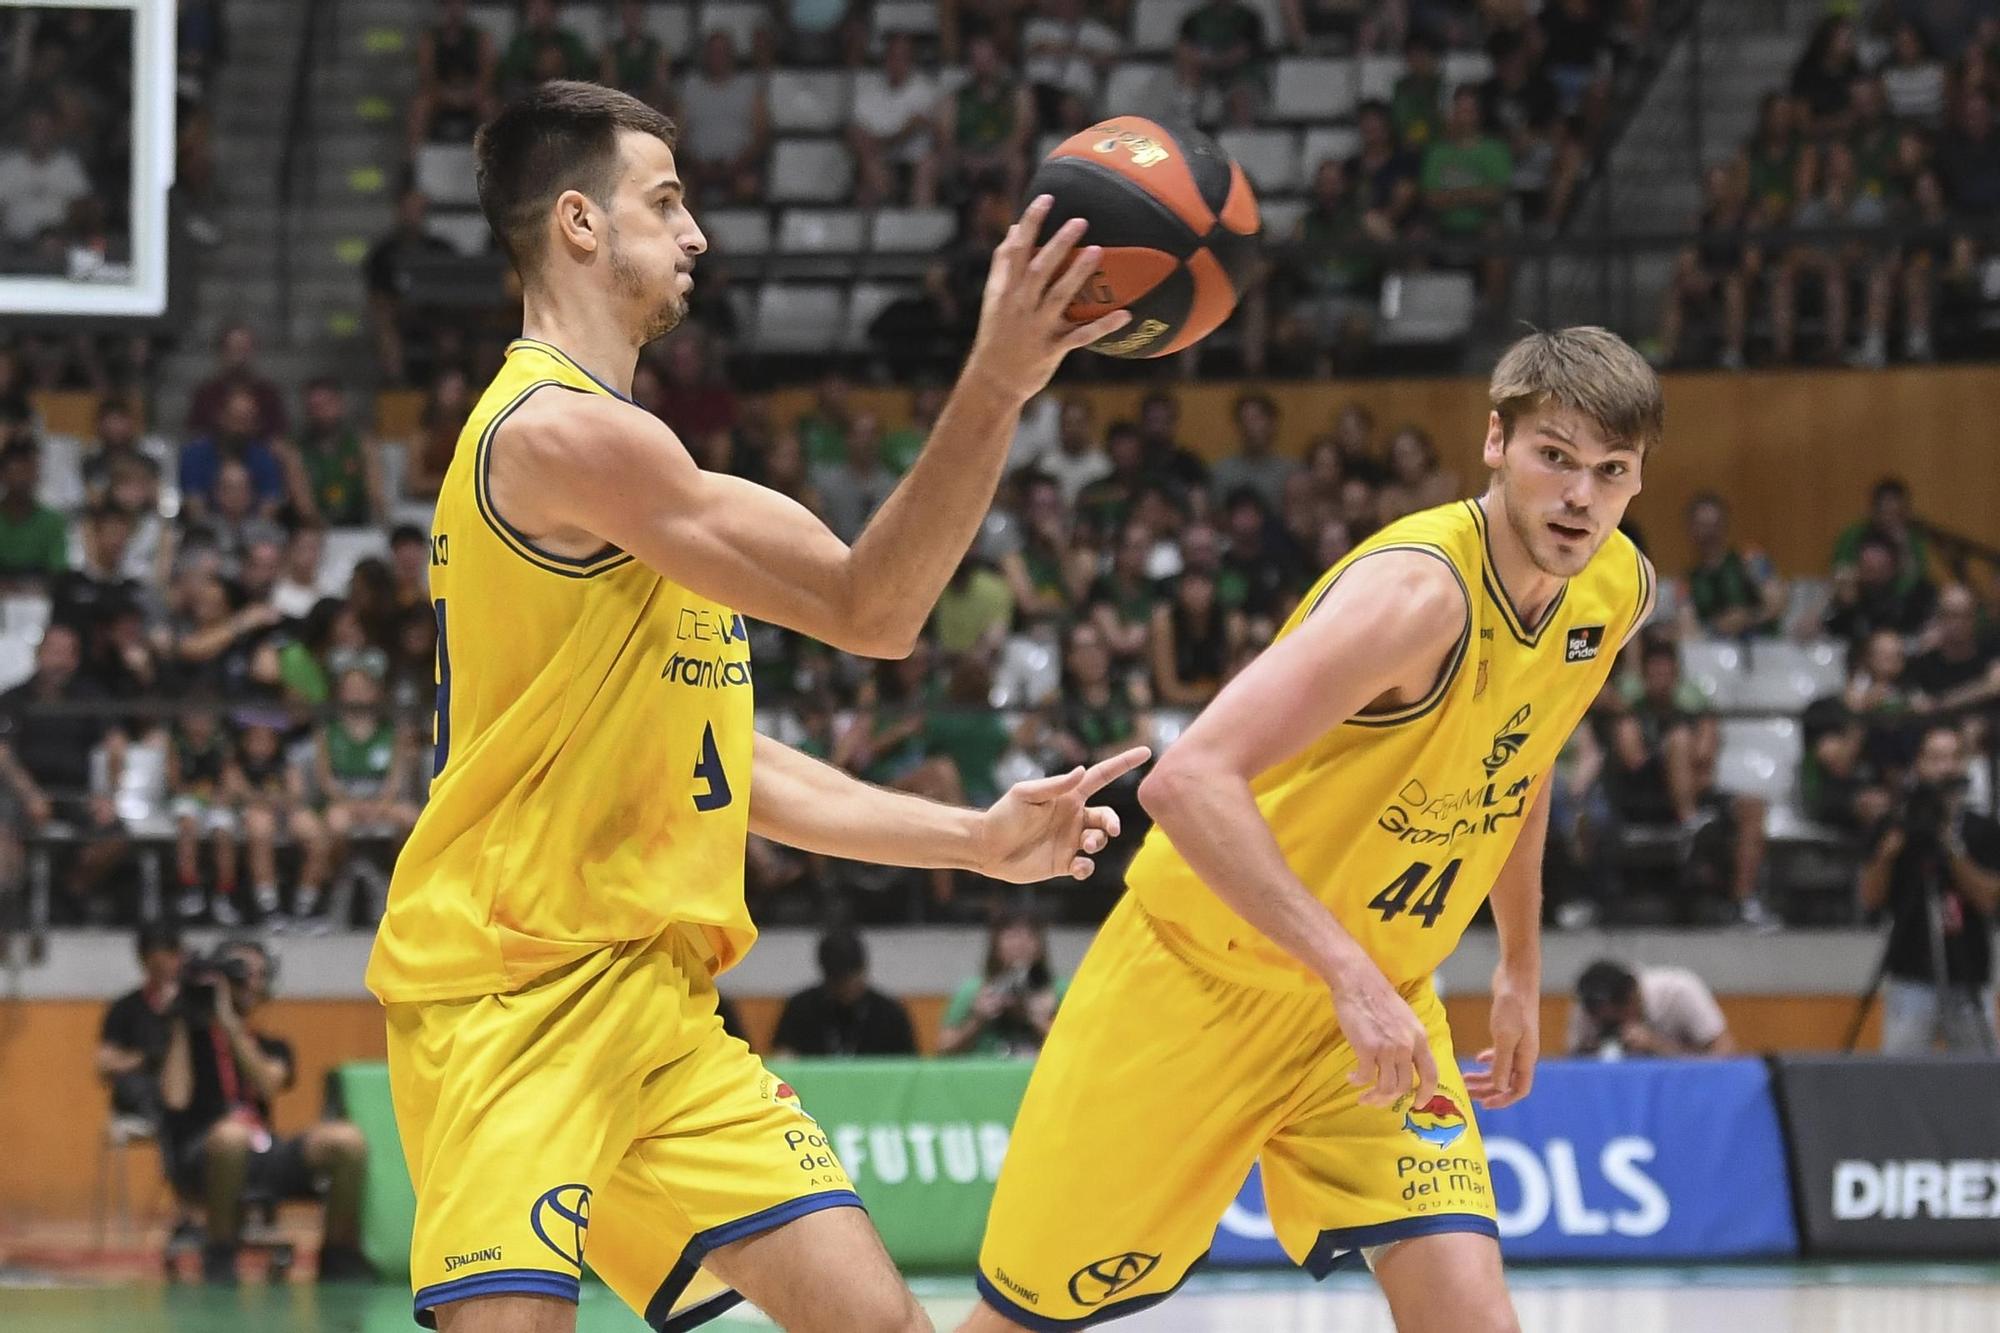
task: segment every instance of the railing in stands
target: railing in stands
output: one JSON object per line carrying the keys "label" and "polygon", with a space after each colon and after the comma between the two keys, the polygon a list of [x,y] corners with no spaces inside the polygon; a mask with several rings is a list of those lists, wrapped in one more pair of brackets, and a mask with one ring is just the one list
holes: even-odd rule
{"label": "railing in stands", "polygon": [[276,298],[280,336],[288,346],[295,336],[292,319],[294,234],[299,210],[313,205],[317,163],[314,111],[316,100],[312,95],[313,76],[322,64],[321,53],[332,50],[339,0],[304,0],[305,10],[291,76],[276,181],[278,212],[276,244]]}
{"label": "railing in stands", "polygon": [[1989,578],[2000,578],[2000,547],[1983,540],[1943,527],[1924,519],[1918,518],[1911,521],[1911,526],[1932,545],[1947,570],[1959,581],[1967,581],[1970,568],[1975,562],[1984,565]]}

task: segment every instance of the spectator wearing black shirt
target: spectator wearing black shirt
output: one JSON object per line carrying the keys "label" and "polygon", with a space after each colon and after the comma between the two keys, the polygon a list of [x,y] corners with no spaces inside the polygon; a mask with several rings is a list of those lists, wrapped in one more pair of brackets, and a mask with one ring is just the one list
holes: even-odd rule
{"label": "spectator wearing black shirt", "polygon": [[870,986],[866,946],[858,934],[848,929],[834,929],[822,936],[816,949],[822,982],[790,996],[782,1011],[772,1043],[772,1056],[874,1056],[915,1055],[917,1051],[912,1023],[902,1002]]}
{"label": "spectator wearing black shirt", "polygon": [[1151,636],[1153,658],[1153,686],[1156,700],[1164,707],[1199,708],[1213,698],[1221,686],[1236,649],[1248,635],[1242,615],[1225,608],[1219,596],[1217,575],[1211,569],[1190,564],[1174,582],[1170,600],[1154,609]]}
{"label": "spectator wearing black shirt", "polygon": [[1807,817],[1854,835],[1872,828],[1890,809],[1893,798],[1869,752],[1867,725],[1840,697],[1820,699],[1807,707],[1803,720],[1804,746],[1800,770],[1801,802]]}
{"label": "spectator wearing black shirt", "polygon": [[0,695],[0,771],[11,798],[0,818],[8,832],[10,862],[19,864],[21,831],[42,832],[58,821],[73,828],[80,841],[61,910],[90,919],[107,919],[111,908],[95,891],[124,855],[127,841],[110,796],[91,791],[92,754],[101,743],[106,753],[105,792],[117,790],[125,752],[125,733],[94,712],[53,710],[105,702],[100,690],[81,676],[81,641],[74,627],[52,622],[45,630],[36,653],[36,670],[28,681]]}
{"label": "spectator wearing black shirt", "polygon": [[1824,617],[1825,632],[1856,645],[1877,631],[1888,630],[1907,636],[1919,634],[1929,619],[1936,600],[1934,585],[1921,576],[1911,585],[1898,584],[1897,546],[1883,533],[1871,532],[1861,538],[1855,563],[1835,568],[1833,600]]}
{"label": "spectator wearing black shirt", "polygon": [[1786,593],[1768,558],[1754,550],[1745,555],[1730,541],[1728,504],[1714,492],[1702,492],[1690,501],[1687,511],[1687,532],[1695,560],[1686,578],[1682,606],[1686,629],[1729,638],[1772,635],[1779,631]]}
{"label": "spectator wearing black shirt", "polygon": [[1944,588],[1938,596],[1933,645],[1910,661],[1907,676],[1918,709],[1976,709],[2000,699],[2000,638],[1981,629],[1977,598],[1967,586],[1954,583]]}
{"label": "spectator wearing black shirt", "polygon": [[1399,145],[1388,105],[1374,100],[1362,103],[1356,115],[1361,148],[1345,163],[1345,174],[1363,209],[1363,221],[1368,234],[1378,240],[1393,240],[1418,203],[1419,166],[1415,158]]}
{"label": "spectator wearing black shirt", "polygon": [[1791,95],[1803,105],[1811,133],[1823,136],[1843,133],[1849,121],[1853,80],[1861,74],[1853,20],[1843,15],[1830,15],[1820,23],[1794,70],[1790,86]]}
{"label": "spectator wearing black shirt", "polygon": [[1176,485],[1188,489],[1204,488],[1209,482],[1209,468],[1200,458],[1177,439],[1180,422],[1180,403],[1171,392],[1156,390],[1147,394],[1142,401],[1139,423],[1144,452],[1144,469],[1149,476],[1170,478]]}
{"label": "spectator wearing black shirt", "polygon": [[1995,133],[1992,102],[1988,93],[1981,88],[1967,88],[1959,94],[1953,130],[1945,136],[1938,159],[1947,197],[1955,212],[1975,219],[1989,219],[2000,213],[2000,134]]}
{"label": "spectator wearing black shirt", "polygon": [[1886,911],[1890,924],[1886,953],[1882,1050],[1887,1054],[1925,1054],[1940,1040],[1952,1052],[1992,1054],[2000,1049],[1995,1029],[1991,966],[1993,915],[2000,906],[2000,824],[1964,808],[1967,761],[1963,740],[1954,727],[1938,724],[1923,734],[1909,789],[1898,808],[1879,826],[1860,876],[1860,901],[1868,912]]}
{"label": "spectator wearing black shirt", "polygon": [[1149,482],[1143,434],[1135,423],[1120,419],[1108,426],[1104,445],[1112,469],[1107,475],[1085,485],[1076,497],[1075,508],[1081,522],[1101,534],[1119,531],[1138,507],[1142,488]]}
{"label": "spectator wearing black shirt", "polygon": [[449,243],[427,230],[428,198],[414,186],[404,191],[399,201],[396,225],[372,244],[362,263],[370,326],[378,368],[391,385],[409,383],[409,345],[423,338],[423,310],[406,303],[412,261],[421,262],[425,257],[452,253]]}
{"label": "spectator wearing black shirt", "polygon": [[1697,225],[1699,239],[1677,256],[1675,275],[1667,293],[1660,339],[1660,363],[1671,366],[1677,358],[1690,306],[1707,306],[1720,297],[1723,346],[1718,363],[1725,369],[1743,368],[1748,294],[1762,266],[1762,252],[1745,244],[1745,232],[1750,216],[1747,169],[1740,159],[1733,164],[1712,166],[1706,174],[1704,203]]}
{"label": "spectator wearing black shirt", "polygon": [[262,439],[286,435],[289,423],[281,393],[275,382],[257,367],[255,335],[246,324],[225,328],[217,341],[217,372],[197,387],[191,401],[184,428],[191,437],[217,433],[223,426],[224,410],[233,391],[246,390],[254,400],[250,417],[240,433]]}
{"label": "spectator wearing black shirt", "polygon": [[115,1000],[104,1013],[96,1059],[97,1073],[110,1089],[113,1115],[133,1118],[147,1135],[158,1133],[161,1110],[159,1077],[169,1044],[173,1012],[185,955],[177,929],[169,923],[143,925],[137,935],[137,952],[144,976],[143,984]]}
{"label": "spectator wearing black shirt", "polygon": [[360,1198],[368,1146],[357,1127],[329,1118],[300,1135],[277,1138],[271,1110],[272,1099],[292,1085],[296,1067],[290,1044],[255,1027],[255,1013],[269,998],[273,970],[271,955],[254,940],[225,943],[205,968],[201,985],[185,987],[174,1012],[161,1081],[168,1174],[179,1192],[204,1203],[208,1240],[202,1267],[209,1282],[233,1282],[246,1193],[285,1199],[325,1199],[325,1227],[319,1262],[320,1279],[372,1278],[373,1270],[358,1250]]}
{"label": "spectator wearing black shirt", "polygon": [[1598,0],[1553,0],[1542,8],[1540,19],[1543,41],[1543,64],[1558,92],[1563,114],[1580,114],[1594,123],[1602,116],[1604,102],[1609,92],[1609,65],[1611,54],[1608,25],[1602,11],[1608,7]]}
{"label": "spectator wearing black shirt", "polygon": [[1263,76],[1261,61],[1266,39],[1262,18],[1256,10],[1239,0],[1203,0],[1184,19],[1179,30],[1175,59],[1184,85],[1198,84],[1221,96],[1242,85],[1261,88]]}
{"label": "spectator wearing black shirt", "polygon": [[417,48],[417,88],[408,107],[408,149],[413,158],[424,143],[436,141],[469,142],[478,125],[497,112],[496,85],[497,54],[489,34],[469,21],[467,0],[439,0],[439,21],[421,34]]}

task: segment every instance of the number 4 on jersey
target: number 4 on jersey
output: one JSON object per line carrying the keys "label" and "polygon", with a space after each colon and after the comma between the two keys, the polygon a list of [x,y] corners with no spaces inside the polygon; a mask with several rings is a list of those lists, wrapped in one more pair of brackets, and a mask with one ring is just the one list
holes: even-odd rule
{"label": "number 4 on jersey", "polygon": [[1460,858],[1448,862],[1413,905],[1409,900],[1431,871],[1432,865],[1426,862],[1416,862],[1372,898],[1367,906],[1380,912],[1382,920],[1386,922],[1406,911],[1421,918],[1424,928],[1432,927],[1446,905],[1448,894],[1461,865]]}

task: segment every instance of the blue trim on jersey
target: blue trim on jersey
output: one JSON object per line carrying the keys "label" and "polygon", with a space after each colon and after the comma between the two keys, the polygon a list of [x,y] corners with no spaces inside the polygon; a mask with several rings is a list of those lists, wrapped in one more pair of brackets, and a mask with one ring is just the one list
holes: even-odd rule
{"label": "blue trim on jersey", "polygon": [[987,1278],[983,1270],[975,1272],[976,1285],[982,1298],[997,1311],[1012,1321],[1037,1333],[1068,1333],[1148,1309],[1170,1298],[1207,1262],[1209,1255],[1205,1252],[1193,1261],[1173,1286],[1164,1291],[1108,1303],[1089,1314],[1071,1319],[1061,1319],[1035,1313],[1017,1304]]}
{"label": "blue trim on jersey", "polygon": [[1322,1280],[1334,1270],[1342,1252],[1359,1250],[1427,1235],[1464,1232],[1484,1235],[1499,1240],[1496,1220],[1483,1215],[1454,1213],[1409,1217],[1372,1225],[1322,1230],[1302,1265],[1314,1278]]}
{"label": "blue trim on jersey", "polygon": [[578,1277],[544,1270],[524,1269],[507,1269],[466,1276],[423,1288],[413,1295],[414,1318],[424,1327],[435,1328],[436,1322],[429,1312],[436,1306],[474,1297],[497,1295],[537,1295],[552,1296],[575,1304],[579,1300],[580,1284]]}
{"label": "blue trim on jersey", "polygon": [[798,1197],[695,1234],[646,1306],[644,1317],[648,1324],[661,1333],[678,1333],[718,1316],[743,1298],[729,1291],[676,1315],[672,1308],[693,1278],[706,1254],[725,1244],[758,1235],[812,1213],[836,1207],[866,1208],[853,1190],[834,1190]]}

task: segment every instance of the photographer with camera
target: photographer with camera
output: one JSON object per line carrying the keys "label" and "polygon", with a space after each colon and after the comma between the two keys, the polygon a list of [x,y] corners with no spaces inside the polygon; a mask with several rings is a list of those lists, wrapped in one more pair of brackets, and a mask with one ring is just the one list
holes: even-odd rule
{"label": "photographer with camera", "polygon": [[268,999],[273,968],[271,955],[255,940],[226,941],[209,957],[190,960],[183,973],[161,1078],[165,1158],[176,1191],[205,1205],[207,1242],[203,1258],[204,1277],[211,1282],[233,1282],[246,1195],[272,1200],[326,1198],[325,1233],[319,1260],[320,1279],[371,1279],[374,1273],[358,1250],[360,1197],[367,1146],[358,1129],[345,1121],[326,1120],[301,1135],[278,1139],[272,1129],[271,1100],[293,1083],[294,1063],[290,1045],[249,1025],[254,1012]]}
{"label": "photographer with camera", "polygon": [[939,1055],[1035,1056],[1044,1043],[1068,981],[1055,975],[1048,962],[1045,928],[1031,912],[1017,909],[1000,915],[992,925],[983,974],[966,979],[948,1004],[939,1036]]}
{"label": "photographer with camera", "polygon": [[1955,726],[1938,724],[1924,730],[1903,799],[1874,830],[1859,881],[1859,899],[1866,913],[1888,912],[1889,929],[1883,964],[1884,982],[1883,1053],[1905,1055],[1929,1052],[1939,1037],[1950,1052],[2000,1052],[1991,985],[1992,915],[2000,902],[2000,823],[1965,808],[1968,762],[1963,737]]}
{"label": "photographer with camera", "polygon": [[1708,985],[1690,969],[1670,967],[1644,967],[1634,970],[1609,959],[1591,963],[1579,977],[1568,1027],[1568,1048],[1574,1056],[1610,1059],[1634,1056],[1684,1057],[1730,1055],[1737,1050],[1725,1018]]}

